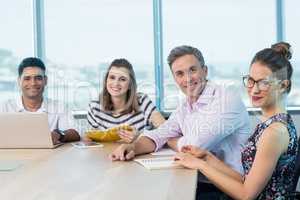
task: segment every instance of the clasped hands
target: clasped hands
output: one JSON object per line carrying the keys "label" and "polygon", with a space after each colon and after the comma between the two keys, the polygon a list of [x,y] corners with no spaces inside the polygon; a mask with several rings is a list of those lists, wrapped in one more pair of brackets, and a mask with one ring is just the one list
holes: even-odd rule
{"label": "clasped hands", "polygon": [[215,157],[213,154],[206,150],[201,149],[191,145],[186,145],[181,148],[181,152],[178,152],[175,156],[174,158],[175,162],[176,163],[183,166],[187,168],[194,169],[199,169],[199,168],[203,162],[213,162],[215,158]]}

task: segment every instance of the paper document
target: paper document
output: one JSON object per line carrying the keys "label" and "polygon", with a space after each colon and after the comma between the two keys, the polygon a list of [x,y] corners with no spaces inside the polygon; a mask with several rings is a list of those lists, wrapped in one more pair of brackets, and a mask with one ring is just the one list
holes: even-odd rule
{"label": "paper document", "polygon": [[151,153],[151,155],[160,156],[172,156],[176,154],[177,153],[173,150],[169,148],[163,148],[159,150],[159,151]]}
{"label": "paper document", "polygon": [[176,168],[183,168],[183,167],[179,165],[174,163],[174,157],[172,156],[173,157],[168,157],[150,158],[138,159],[134,159],[135,162],[137,162],[142,165],[146,168],[151,170],[158,169]]}

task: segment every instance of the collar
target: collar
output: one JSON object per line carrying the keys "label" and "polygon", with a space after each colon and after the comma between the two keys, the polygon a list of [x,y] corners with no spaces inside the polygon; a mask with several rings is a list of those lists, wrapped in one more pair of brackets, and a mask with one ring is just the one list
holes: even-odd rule
{"label": "collar", "polygon": [[192,103],[189,102],[188,98],[186,98],[186,105],[189,112],[193,111],[193,110],[202,106],[207,105],[212,101],[214,97],[216,92],[216,88],[215,87],[212,83],[208,82],[207,83],[201,94],[199,96],[196,102]]}
{"label": "collar", "polygon": [[[30,112],[28,111],[24,108],[24,107],[22,99],[22,95],[21,95],[16,99],[17,111],[18,112]],[[47,99],[46,101],[43,97],[43,101],[41,105],[41,107],[35,112],[40,112],[40,113],[44,112],[47,113],[46,107],[47,105],[46,106],[47,102]]]}

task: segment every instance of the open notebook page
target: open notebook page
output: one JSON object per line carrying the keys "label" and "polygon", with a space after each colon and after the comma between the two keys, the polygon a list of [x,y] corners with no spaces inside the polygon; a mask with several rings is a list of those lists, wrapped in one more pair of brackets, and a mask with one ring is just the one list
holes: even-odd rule
{"label": "open notebook page", "polygon": [[173,157],[168,157],[150,158],[138,159],[134,159],[135,162],[137,162],[142,165],[146,168],[151,170],[158,169],[176,168],[183,168],[183,167],[179,165],[174,163],[174,157],[172,156]]}
{"label": "open notebook page", "polygon": [[161,149],[156,152],[150,153],[151,155],[160,156],[173,156],[177,153],[175,151],[169,148],[163,148]]}

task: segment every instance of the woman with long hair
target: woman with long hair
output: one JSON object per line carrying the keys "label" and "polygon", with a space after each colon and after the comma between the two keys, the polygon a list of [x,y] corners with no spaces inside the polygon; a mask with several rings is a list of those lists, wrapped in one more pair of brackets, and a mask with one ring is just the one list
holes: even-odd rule
{"label": "woman with long hair", "polygon": [[123,141],[130,143],[136,138],[138,133],[142,132],[146,127],[152,125],[156,128],[165,121],[162,115],[157,111],[155,106],[147,95],[137,92],[137,86],[135,74],[132,66],[126,59],[120,58],[122,59],[115,59],[110,65],[104,78],[103,87],[102,91],[99,97],[99,101],[92,101],[89,105],[89,109],[87,118],[89,125],[95,129],[104,130],[124,124],[131,126],[134,130],[127,130],[123,129],[119,130],[119,135]]}

